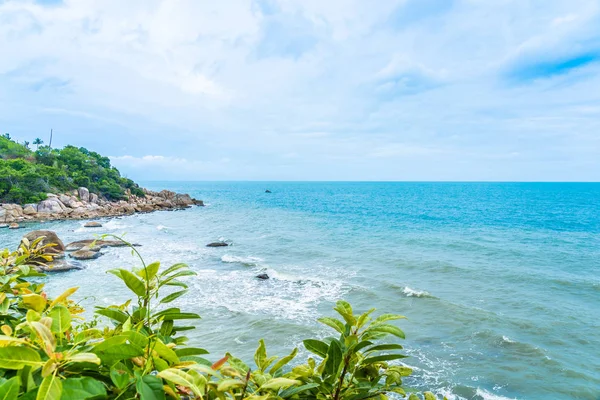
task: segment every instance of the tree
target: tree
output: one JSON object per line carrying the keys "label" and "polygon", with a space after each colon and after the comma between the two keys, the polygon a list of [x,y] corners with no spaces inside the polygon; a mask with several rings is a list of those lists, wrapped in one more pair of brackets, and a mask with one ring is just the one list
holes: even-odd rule
{"label": "tree", "polygon": [[30,142],[28,141],[24,141],[23,144],[26,149],[29,149],[29,146]]}
{"label": "tree", "polygon": [[5,133],[3,136],[7,139],[9,139],[10,141],[11,137],[9,133]]}
{"label": "tree", "polygon": [[42,139],[38,138],[36,138],[33,142],[34,145],[36,145],[36,149],[39,149],[39,146],[44,143]]}

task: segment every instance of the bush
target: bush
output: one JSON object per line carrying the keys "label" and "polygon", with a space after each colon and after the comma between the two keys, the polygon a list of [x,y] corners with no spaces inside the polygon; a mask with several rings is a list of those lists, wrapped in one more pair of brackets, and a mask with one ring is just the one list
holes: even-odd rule
{"label": "bush", "polygon": [[[288,366],[296,357],[298,349],[283,357],[269,356],[264,341],[260,341],[254,357],[255,366],[251,367],[229,354],[215,362],[207,361],[207,350],[188,346],[180,333],[195,327],[179,325],[181,321],[200,319],[198,315],[167,305],[187,292],[187,285],[179,278],[196,275],[185,264],[175,264],[164,270],[158,262],[148,264],[140,257],[142,268],[132,270],[116,269],[109,272],[119,278],[132,292],[135,299],[124,304],[96,308],[96,318],[88,322],[81,322],[82,308],[69,298],[78,288],[70,288],[55,299],[49,299],[43,291],[43,284],[30,280],[42,276],[32,265],[50,261],[52,257],[44,254],[49,244],[41,246],[42,237],[31,244],[24,240],[16,252],[3,251],[0,255],[0,331],[0,397],[4,399],[138,399],[194,398],[211,400],[240,399],[256,400],[279,399],[306,399],[357,400],[373,398],[385,399],[390,392],[405,396],[401,380],[412,372],[409,368],[387,362],[403,358],[400,344],[376,342],[389,336],[404,338],[403,331],[388,322],[404,317],[386,313],[372,320],[373,309],[358,316],[347,302],[339,301],[335,308],[341,319],[327,317],[319,320],[336,331],[336,336],[322,340],[311,339],[303,341],[306,349],[315,355],[304,362]],[[164,288],[177,288],[175,292],[162,296]],[[425,399],[436,399],[432,394],[426,393]],[[420,399],[414,394],[410,394],[410,400]]]}
{"label": "bush", "polygon": [[48,146],[42,146],[34,152],[2,135],[0,141],[0,202],[32,203],[44,198],[48,192],[63,192],[75,189],[81,186],[87,187],[91,193],[95,193],[110,200],[120,200],[126,198],[126,190],[130,189],[133,194],[144,198],[144,193],[136,183],[129,179],[122,177],[117,169],[111,166],[110,159],[88,149],[71,146],[67,146],[62,149],[52,149]]}

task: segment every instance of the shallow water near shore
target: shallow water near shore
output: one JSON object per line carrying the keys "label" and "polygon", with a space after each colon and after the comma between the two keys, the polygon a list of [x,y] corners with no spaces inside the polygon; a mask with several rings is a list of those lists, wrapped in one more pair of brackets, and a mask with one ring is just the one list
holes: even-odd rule
{"label": "shallow water near shore", "polygon": [[[31,224],[20,230],[0,230],[0,247],[14,248],[25,231],[44,228],[56,231],[65,243],[105,233],[118,234],[144,246],[138,248],[147,261],[161,260],[165,265],[186,261],[199,276],[188,279],[191,292],[176,305],[202,315],[195,331],[187,332],[191,343],[209,349],[214,360],[227,351],[250,361],[259,338],[265,338],[269,352],[284,355],[305,338],[327,336],[328,330],[314,321],[320,316],[331,315],[334,301],[344,298],[360,311],[373,307],[409,317],[399,325],[406,331],[407,364],[415,368],[415,376],[406,382],[409,386],[431,389],[452,399],[600,399],[600,184],[536,183],[269,183],[200,182],[194,183],[155,182],[144,184],[151,190],[170,189],[204,200],[207,206],[172,212],[159,212],[102,220],[103,229],[83,228],[83,220]],[[86,269],[46,277],[48,291],[54,296],[70,285],[82,287],[75,296],[88,306],[94,301],[106,304],[125,301],[130,294],[107,269],[138,265],[127,249],[109,248],[99,260],[85,262]],[[230,247],[208,249],[205,245],[218,239],[233,243]],[[263,271],[272,278],[264,282],[253,277]]]}

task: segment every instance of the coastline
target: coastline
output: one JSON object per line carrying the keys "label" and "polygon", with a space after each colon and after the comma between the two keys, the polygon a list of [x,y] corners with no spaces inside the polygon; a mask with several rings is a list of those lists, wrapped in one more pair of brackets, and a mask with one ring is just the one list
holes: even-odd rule
{"label": "coastline", "polygon": [[183,209],[195,206],[204,206],[204,201],[192,198],[189,194],[176,193],[168,190],[163,190],[159,192],[143,189],[145,197],[136,196],[128,190],[127,195],[127,200],[111,201],[99,197],[83,186],[76,190],[61,194],[48,193],[46,199],[36,203],[23,205],[11,203],[0,205],[0,227],[17,229],[20,222],[39,222],[61,220],[80,220],[131,215],[138,213],[147,213],[155,211],[169,211]]}

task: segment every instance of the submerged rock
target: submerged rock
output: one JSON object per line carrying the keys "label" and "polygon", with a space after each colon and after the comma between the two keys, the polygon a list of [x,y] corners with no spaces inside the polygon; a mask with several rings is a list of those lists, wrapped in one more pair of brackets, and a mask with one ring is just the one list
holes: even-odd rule
{"label": "submerged rock", "polygon": [[225,242],[214,242],[206,245],[206,247],[225,247],[229,246],[229,244]]}
{"label": "submerged rock", "polygon": [[262,273],[258,275],[257,274],[256,278],[263,280],[271,279],[270,278],[267,273]]}
{"label": "submerged rock", "polygon": [[[110,247],[124,247],[128,245],[122,241],[116,240],[104,240],[86,239],[88,240],[83,240],[70,243],[65,247],[65,251],[71,252],[83,249],[83,248],[92,244],[101,248]],[[137,247],[141,245],[138,244],[132,244]]]}
{"label": "submerged rock", "polygon": [[266,191],[265,189],[265,193],[272,193],[271,190],[267,189]]}
{"label": "submerged rock", "polygon": [[101,256],[103,254],[98,251],[94,251],[90,248],[83,248],[83,249],[75,251],[70,254],[70,257],[75,259],[78,260],[88,260],[95,259]]}
{"label": "submerged rock", "polygon": [[28,240],[30,244],[39,238],[44,237],[39,244],[43,245],[52,244],[54,245],[45,249],[44,253],[49,254],[59,254],[65,252],[65,247],[63,243],[60,239],[55,232],[46,230],[38,230],[27,233],[24,238]]}
{"label": "submerged rock", "polygon": [[102,227],[102,224],[96,221],[92,221],[84,224],[84,227],[89,228],[95,228]]}
{"label": "submerged rock", "polygon": [[36,267],[37,270],[41,272],[65,272],[73,270],[79,270],[84,269],[82,265],[78,263],[71,262],[64,260],[58,260],[60,261],[55,261],[45,265],[41,265]]}
{"label": "submerged rock", "polygon": [[0,224],[0,228],[7,228],[10,226],[7,224]]}

